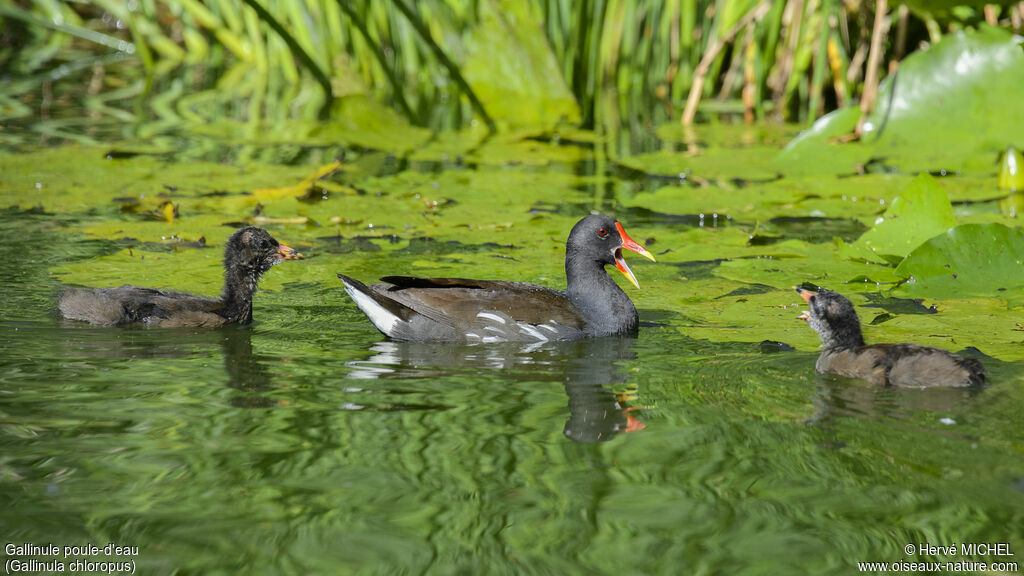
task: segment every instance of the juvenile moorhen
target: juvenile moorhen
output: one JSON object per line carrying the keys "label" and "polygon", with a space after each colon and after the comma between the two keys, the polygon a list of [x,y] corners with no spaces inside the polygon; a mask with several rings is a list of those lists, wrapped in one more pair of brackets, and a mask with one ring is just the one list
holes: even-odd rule
{"label": "juvenile moorhen", "polygon": [[639,289],[636,279],[622,257],[622,248],[655,260],[651,254],[627,235],[620,223],[606,216],[594,214],[581,219],[573,228],[568,238],[565,261],[568,289],[564,292],[525,282],[472,280],[459,278],[422,278],[391,276],[380,279],[387,284],[367,285],[339,273],[347,292],[375,326],[385,335],[397,340],[422,341],[461,341],[486,343],[512,341],[539,342],[611,335],[636,335],[638,323],[637,311],[628,297],[604,270],[605,265],[614,265]]}
{"label": "juvenile moorhen", "polygon": [[302,259],[301,255],[290,247],[281,244],[262,228],[248,227],[234,233],[226,243],[224,259],[225,279],[223,291],[219,298],[209,298],[178,292],[126,285],[114,288],[86,289],[69,289],[60,297],[57,310],[65,318],[106,326],[140,323],[148,327],[212,327],[232,323],[247,324],[252,322],[252,298],[261,275],[275,265],[285,260]]}
{"label": "juvenile moorhen", "polygon": [[977,359],[967,359],[942,349],[912,344],[885,344],[865,345],[858,317],[852,304],[848,299],[833,291],[822,289],[816,292],[795,288],[809,306],[809,311],[804,311],[799,318],[807,322],[820,335],[823,350],[816,363],[816,371],[852,378],[858,378],[882,386],[924,387],[939,386],[965,387],[984,383],[986,375],[985,369]]}

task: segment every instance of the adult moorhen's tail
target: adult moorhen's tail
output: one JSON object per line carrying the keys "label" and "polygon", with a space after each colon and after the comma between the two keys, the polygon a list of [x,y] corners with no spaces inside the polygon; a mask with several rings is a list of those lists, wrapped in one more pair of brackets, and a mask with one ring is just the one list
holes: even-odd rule
{"label": "adult moorhen's tail", "polygon": [[342,280],[346,291],[359,308],[382,333],[390,337],[396,337],[396,327],[409,321],[415,313],[412,309],[392,299],[378,293],[360,281],[339,273],[338,278]]}

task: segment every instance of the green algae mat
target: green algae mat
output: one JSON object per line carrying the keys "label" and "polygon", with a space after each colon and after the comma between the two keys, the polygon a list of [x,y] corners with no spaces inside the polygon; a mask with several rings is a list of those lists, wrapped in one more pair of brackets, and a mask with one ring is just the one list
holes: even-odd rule
{"label": "green algae mat", "polygon": [[[3,526],[15,541],[138,546],[134,559],[146,573],[362,573],[391,572],[570,573],[618,569],[637,572],[852,573],[857,561],[929,559],[903,552],[908,543],[1004,542],[1024,550],[1024,462],[1020,429],[1024,380],[1021,284],[1022,235],[994,158],[991,170],[947,176],[876,174],[766,178],[758,166],[702,177],[696,168],[668,180],[636,173],[644,158],[610,161],[597,173],[593,147],[512,139],[478,148],[475,159],[405,161],[368,151],[294,165],[192,161],[127,143],[32,150],[0,156],[4,286],[0,425]],[[639,337],[529,347],[420,345],[385,341],[346,297],[335,273],[371,280],[392,273],[524,280],[562,288],[564,240],[574,220],[592,210],[614,214],[659,262],[632,261],[642,289],[627,288],[644,322]],[[222,242],[241,224],[261,225],[307,257],[275,267],[262,281],[253,327],[200,330],[101,329],[58,320],[51,313],[60,286],[158,285],[212,295],[220,291]],[[853,298],[871,342],[919,342],[977,355],[989,369],[990,385],[981,390],[886,390],[814,374],[817,337],[799,320],[798,284],[825,285]],[[739,153],[766,157],[771,147],[758,143]],[[709,129],[739,136],[748,129],[721,125]]]}

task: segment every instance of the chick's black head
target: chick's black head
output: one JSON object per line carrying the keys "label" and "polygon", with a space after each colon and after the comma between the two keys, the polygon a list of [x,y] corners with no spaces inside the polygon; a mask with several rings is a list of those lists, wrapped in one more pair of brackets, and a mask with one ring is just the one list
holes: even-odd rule
{"label": "chick's black head", "polygon": [[235,232],[228,240],[225,250],[225,267],[229,269],[244,269],[252,271],[258,275],[265,272],[275,265],[285,260],[302,258],[295,250],[281,244],[265,230],[255,227],[246,227]]}
{"label": "chick's black head", "polygon": [[864,344],[859,319],[853,305],[848,299],[836,292],[825,289],[813,292],[797,287],[797,292],[805,299],[808,305],[808,311],[799,317],[806,321],[819,335],[825,348],[844,348],[860,346]]}

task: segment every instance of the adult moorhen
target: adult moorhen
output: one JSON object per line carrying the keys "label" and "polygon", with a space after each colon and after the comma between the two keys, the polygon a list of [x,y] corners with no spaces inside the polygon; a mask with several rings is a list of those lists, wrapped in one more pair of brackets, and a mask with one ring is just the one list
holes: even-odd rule
{"label": "adult moorhen", "polygon": [[797,293],[809,304],[809,311],[804,311],[799,318],[807,322],[820,335],[823,350],[816,363],[817,371],[846,377],[863,379],[877,385],[915,387],[945,386],[964,387],[983,384],[987,373],[978,359],[966,359],[942,349],[912,344],[885,344],[865,345],[858,317],[852,304],[848,299],[833,291],[822,289],[817,292],[796,288]]}
{"label": "adult moorhen", "polygon": [[568,235],[565,262],[568,289],[564,292],[525,282],[471,280],[458,278],[421,278],[393,276],[381,278],[386,284],[367,285],[339,273],[347,292],[379,331],[393,339],[416,341],[461,341],[486,343],[512,341],[539,342],[611,335],[636,335],[639,317],[632,302],[604,270],[605,265],[614,265],[639,289],[636,279],[622,257],[622,248],[655,260],[651,254],[627,235],[620,223],[607,216],[592,214],[579,221]]}
{"label": "adult moorhen", "polygon": [[149,327],[212,327],[232,323],[247,324],[252,322],[252,300],[260,276],[275,265],[285,260],[302,259],[301,255],[293,249],[281,244],[262,228],[248,227],[234,233],[226,243],[224,259],[225,279],[223,291],[219,298],[209,298],[178,292],[126,285],[114,288],[86,289],[69,289],[60,297],[57,310],[65,318],[106,326],[139,323]]}

